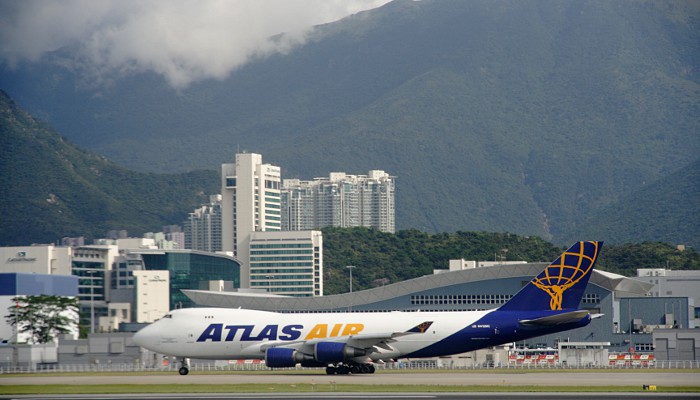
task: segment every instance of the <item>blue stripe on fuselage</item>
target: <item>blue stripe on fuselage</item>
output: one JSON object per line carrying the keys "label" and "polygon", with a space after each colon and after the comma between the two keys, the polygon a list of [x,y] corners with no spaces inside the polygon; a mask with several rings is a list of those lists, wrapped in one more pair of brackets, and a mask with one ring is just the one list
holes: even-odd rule
{"label": "blue stripe on fuselage", "polygon": [[518,321],[535,319],[573,311],[569,309],[554,311],[493,311],[472,324],[442,340],[412,353],[401,356],[401,358],[411,358],[432,357],[463,353],[487,347],[518,341],[551,333],[564,331],[585,326],[590,322],[590,315],[577,322],[557,325],[550,327],[521,326]]}

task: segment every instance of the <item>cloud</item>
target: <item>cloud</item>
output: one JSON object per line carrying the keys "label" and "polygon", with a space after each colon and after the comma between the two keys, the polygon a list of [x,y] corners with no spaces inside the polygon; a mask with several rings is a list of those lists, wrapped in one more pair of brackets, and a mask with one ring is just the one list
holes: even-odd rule
{"label": "cloud", "polygon": [[78,70],[97,84],[110,77],[149,71],[162,75],[173,88],[184,88],[194,82],[206,79],[224,79],[233,71],[253,59],[276,53],[285,53],[295,46],[303,43],[311,26],[338,20],[353,13],[383,5],[387,0],[63,0],[0,0],[0,60],[12,68],[23,62],[39,62],[48,54],[61,49],[68,49],[62,61],[65,66]]}

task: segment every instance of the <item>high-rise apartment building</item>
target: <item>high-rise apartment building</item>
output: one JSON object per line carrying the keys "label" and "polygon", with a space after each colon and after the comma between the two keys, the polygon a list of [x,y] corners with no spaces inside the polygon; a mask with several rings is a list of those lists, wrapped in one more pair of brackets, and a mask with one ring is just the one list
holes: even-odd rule
{"label": "high-rise apartment building", "polygon": [[221,204],[222,226],[222,248],[223,252],[229,252],[241,262],[241,287],[248,288],[250,283],[249,269],[250,265],[249,254],[251,232],[281,231],[281,204],[280,200],[281,180],[280,167],[267,164],[262,164],[262,155],[253,153],[238,153],[235,164],[222,164],[222,195]]}
{"label": "high-rise apartment building", "polygon": [[184,223],[185,249],[214,252],[222,251],[222,232],[221,195],[211,195],[209,205],[204,205],[188,215],[188,219]]}
{"label": "high-rise apartment building", "polygon": [[285,179],[281,195],[282,203],[282,230],[303,230],[323,228],[327,226],[346,227],[362,226],[375,228],[385,232],[395,233],[395,187],[394,178],[382,170],[372,170],[366,175],[351,175],[340,172],[331,173],[328,178],[317,178],[312,181],[303,181],[296,179]]}

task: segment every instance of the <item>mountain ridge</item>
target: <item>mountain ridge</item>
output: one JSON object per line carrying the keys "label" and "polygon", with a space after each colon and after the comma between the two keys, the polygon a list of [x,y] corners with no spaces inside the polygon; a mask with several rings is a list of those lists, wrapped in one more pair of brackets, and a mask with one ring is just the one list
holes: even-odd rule
{"label": "mountain ridge", "polygon": [[[153,171],[216,169],[221,162],[230,162],[237,148],[262,153],[265,161],[282,167],[283,176],[310,179],[335,171],[358,173],[379,168],[397,176],[397,229],[414,228],[431,232],[470,230],[498,231],[540,236],[561,243],[584,228],[590,216],[695,161],[700,147],[697,136],[700,90],[698,7],[690,2],[657,3],[644,1],[582,2],[458,1],[393,2],[317,29],[307,44],[291,52],[251,63],[223,81],[206,81],[174,94],[152,73],[127,78],[97,97],[75,89],[76,78],[61,68],[38,67],[27,75],[2,71],[3,82],[9,82],[21,102],[53,122],[63,134],[125,166]],[[58,102],[50,86],[65,90],[66,100]],[[676,204],[662,203],[661,207],[686,210]],[[683,218],[699,222],[693,212]]]}
{"label": "mountain ridge", "polygon": [[0,190],[3,194],[0,204],[0,213],[3,217],[0,226],[0,244],[5,245],[25,245],[33,243],[53,243],[66,236],[104,237],[108,230],[123,229],[140,233],[156,230],[169,222],[180,224],[187,214],[207,199],[207,195],[218,189],[218,177],[214,172],[199,171],[173,175],[133,172],[118,166],[104,158],[81,149],[68,141],[45,124],[32,118],[4,93],[0,90]]}

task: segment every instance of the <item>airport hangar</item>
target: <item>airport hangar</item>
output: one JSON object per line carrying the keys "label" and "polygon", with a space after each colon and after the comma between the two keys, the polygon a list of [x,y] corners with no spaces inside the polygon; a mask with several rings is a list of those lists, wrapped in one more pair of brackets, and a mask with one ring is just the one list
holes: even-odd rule
{"label": "airport hangar", "polygon": [[[181,290],[198,306],[253,309],[289,313],[315,312],[444,311],[482,310],[497,308],[508,300],[549,264],[543,263],[521,263],[463,269],[438,273],[362,291],[318,297],[289,297],[249,291],[221,292],[194,290]],[[678,302],[678,314],[674,318],[688,326],[688,298],[652,298],[646,297],[652,285],[642,281],[594,269],[580,306],[594,314],[605,314],[584,328],[534,338],[515,345],[526,348],[556,348],[559,341],[582,342],[610,342],[609,350],[615,352],[627,352],[631,349],[640,352],[649,352],[653,350],[653,334],[634,327],[633,321],[656,325],[668,315],[668,299]]]}

